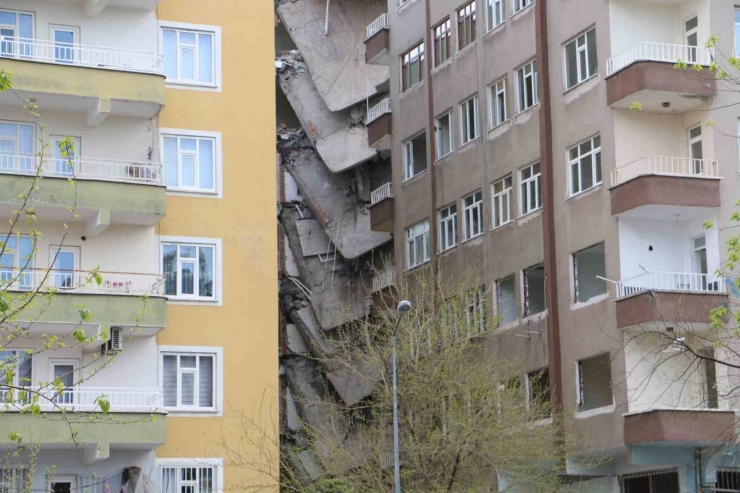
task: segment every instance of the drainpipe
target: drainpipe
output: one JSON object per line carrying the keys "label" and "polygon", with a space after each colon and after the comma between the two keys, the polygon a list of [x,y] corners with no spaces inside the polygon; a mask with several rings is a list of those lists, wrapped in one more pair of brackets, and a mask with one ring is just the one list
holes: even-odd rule
{"label": "drainpipe", "polygon": [[[425,0],[425,7],[425,60],[428,103],[428,172],[430,180],[430,226],[431,234],[432,266],[435,284],[439,279],[438,245],[438,234],[436,225],[437,211],[437,189],[435,163],[436,151],[436,142],[434,100],[434,93],[433,89],[431,49],[432,44],[431,33],[431,0]],[[431,288],[432,304],[432,309],[436,310],[437,303],[436,290]]]}
{"label": "drainpipe", "polygon": [[329,14],[330,0],[327,0],[326,8],[325,27],[325,36],[328,36],[329,32]]}
{"label": "drainpipe", "polygon": [[555,445],[558,455],[557,464],[563,474],[566,470],[566,462],[563,448],[565,443],[563,415],[562,369],[557,276],[557,261],[554,208],[555,198],[553,179],[552,118],[552,107],[550,89],[549,53],[547,29],[547,0],[535,1],[537,59],[539,79],[540,113],[540,158],[542,171],[543,195],[543,235],[546,297],[548,337],[548,362],[551,385],[551,402],[555,427]]}

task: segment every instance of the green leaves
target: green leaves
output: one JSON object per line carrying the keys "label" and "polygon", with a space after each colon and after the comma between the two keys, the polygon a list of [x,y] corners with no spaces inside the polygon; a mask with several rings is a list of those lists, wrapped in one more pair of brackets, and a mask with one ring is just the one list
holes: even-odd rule
{"label": "green leaves", "polygon": [[15,431],[11,431],[8,435],[8,439],[13,442],[20,443],[22,442],[22,436],[19,432]]}
{"label": "green leaves", "polygon": [[81,321],[86,322],[90,321],[92,314],[90,310],[86,308],[82,307],[78,311]]}
{"label": "green leaves", "polygon": [[110,402],[107,397],[108,396],[101,396],[96,399],[96,403],[100,408],[102,412],[106,414],[109,413],[110,409]]}
{"label": "green leaves", "polygon": [[84,330],[84,329],[78,327],[78,328],[74,330],[72,334],[76,341],[80,343],[82,343],[86,341],[86,334]]}
{"label": "green leaves", "polygon": [[5,90],[11,89],[10,88],[12,84],[12,76],[11,74],[4,71],[5,70],[0,70],[0,92],[7,91]]}
{"label": "green leaves", "polygon": [[630,107],[630,110],[637,111],[641,111],[642,109],[642,104],[639,102],[633,102]]}

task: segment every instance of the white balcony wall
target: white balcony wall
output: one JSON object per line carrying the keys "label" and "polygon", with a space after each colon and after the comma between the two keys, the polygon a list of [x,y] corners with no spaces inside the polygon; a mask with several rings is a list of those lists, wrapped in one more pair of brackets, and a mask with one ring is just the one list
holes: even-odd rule
{"label": "white balcony wall", "polygon": [[158,38],[156,12],[112,7],[108,7],[95,17],[86,16],[84,10],[85,1],[72,6],[67,2],[60,2],[33,0],[3,0],[0,9],[20,10],[35,13],[35,38],[41,40],[51,40],[50,25],[74,26],[79,28],[80,35],[79,44],[102,47],[158,53]]}
{"label": "white balcony wall", "polygon": [[[663,157],[689,157],[689,130],[702,124],[702,150],[704,159],[715,159],[714,150],[714,130],[709,127],[703,126],[708,114],[700,112],[694,112],[682,114],[658,113],[650,113],[642,111],[626,110],[614,110],[615,156],[617,166],[622,166],[642,158],[650,156]],[[720,163],[720,176],[723,175],[722,163]]]}
{"label": "white balcony wall", "polygon": [[611,41],[611,56],[617,55],[639,42],[652,42],[685,45],[685,22],[697,15],[699,19],[698,34],[698,45],[702,47],[711,34],[709,29],[710,11],[709,0],[689,1],[678,3],[666,3],[655,0],[610,0],[609,5],[610,31]]}
{"label": "white balcony wall", "polygon": [[[700,273],[696,267],[692,239],[705,234],[706,240],[708,273],[711,277],[719,266],[719,240],[716,228],[705,230],[702,226],[703,218],[681,220],[679,214],[686,209],[677,207],[673,208],[666,207],[660,218],[623,217],[619,219],[619,236],[620,270],[621,279],[627,279],[643,274],[645,270],[653,272]],[[717,221],[713,215],[703,219]],[[674,210],[673,219],[667,210]]]}

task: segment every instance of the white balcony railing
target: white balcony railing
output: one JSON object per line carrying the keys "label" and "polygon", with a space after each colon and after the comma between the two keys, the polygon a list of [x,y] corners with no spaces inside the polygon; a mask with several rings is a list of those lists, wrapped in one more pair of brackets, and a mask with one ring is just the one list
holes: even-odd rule
{"label": "white balcony railing", "polygon": [[157,74],[163,74],[162,54],[112,48],[63,43],[57,43],[45,40],[0,36],[0,57],[11,58],[64,65],[98,68]]}
{"label": "white balcony railing", "polygon": [[[81,157],[69,160],[65,158],[55,158],[46,156],[41,165],[41,175],[54,177],[121,182],[159,185],[163,183],[162,165],[158,163],[112,160]],[[31,175],[36,173],[40,157],[32,154],[16,154],[4,153],[0,152],[0,173],[9,174]]]}
{"label": "white balcony railing", "polygon": [[653,174],[660,175],[700,178],[720,178],[718,162],[715,160],[707,160],[687,158],[667,157],[661,157],[652,156],[642,158],[612,170],[612,187],[640,176]]}
{"label": "white balcony railing", "polygon": [[159,296],[164,295],[164,287],[163,276],[152,274],[145,274],[98,272],[102,279],[100,286],[90,276],[90,272],[74,270],[37,269],[33,268],[21,269],[10,269],[0,268],[0,286],[10,284],[13,291],[27,291],[37,289],[44,292],[54,288],[60,293],[131,295],[142,296],[140,295]]}
{"label": "white balcony railing", "polygon": [[8,410],[16,410],[31,402],[35,396],[39,396],[38,402],[42,411],[53,411],[59,408],[83,412],[101,411],[99,404],[99,399],[106,399],[110,404],[110,412],[152,412],[163,409],[164,403],[163,392],[158,389],[112,388],[90,387],[73,387],[65,389],[59,393],[53,388],[47,387],[28,387],[26,394],[22,395],[17,391],[10,397],[7,390],[0,392],[1,401],[9,404]]}
{"label": "white balcony railing", "polygon": [[367,35],[366,39],[370,38],[379,32],[383,29],[389,29],[388,14],[384,13],[377,19],[367,26]]}
{"label": "white balcony railing", "polygon": [[386,98],[374,107],[368,109],[366,123],[368,125],[383,115],[387,113],[391,113],[391,102],[390,98]]}
{"label": "white balcony railing", "polygon": [[392,187],[391,183],[387,183],[372,192],[371,193],[371,205],[374,205],[387,198],[393,197],[392,191]]}
{"label": "white balcony railing", "polygon": [[621,53],[612,57],[607,60],[607,77],[638,61],[650,61],[665,62],[674,64],[679,61],[683,61],[690,65],[700,64],[701,65],[709,65],[713,58],[714,52],[713,48],[698,47],[694,46],[648,42],[640,42]]}
{"label": "white balcony railing", "polygon": [[617,285],[617,297],[622,298],[645,291],[668,291],[698,293],[726,293],[726,287],[723,278],[715,275],[688,273],[662,272],[647,272],[640,275],[620,281]]}
{"label": "white balcony railing", "polygon": [[393,267],[390,267],[383,271],[379,271],[373,279],[373,285],[372,292],[374,293],[382,290],[388,287],[395,285],[395,271]]}

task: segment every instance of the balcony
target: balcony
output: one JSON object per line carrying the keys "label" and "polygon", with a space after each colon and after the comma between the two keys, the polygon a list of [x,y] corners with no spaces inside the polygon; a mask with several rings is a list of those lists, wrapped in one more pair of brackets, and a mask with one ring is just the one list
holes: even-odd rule
{"label": "balcony", "polygon": [[[95,101],[97,109],[88,119],[90,126],[98,124],[111,114],[145,118],[154,118],[165,105],[165,84],[162,59],[160,54],[83,45],[62,45],[44,40],[9,37],[2,36],[0,40],[3,56],[3,69],[13,76],[13,88],[25,98],[36,98],[40,107],[65,105],[74,108],[76,98],[85,98]],[[13,98],[7,97],[2,103],[14,104]]]}
{"label": "balcony", "polygon": [[645,157],[612,170],[611,204],[613,216],[647,206],[668,206],[714,208],[720,207],[719,177],[719,166],[717,161],[685,158],[663,157]]}
{"label": "balcony", "polygon": [[366,52],[365,56],[366,60],[366,64],[377,64],[388,65],[389,61],[389,37],[390,39],[388,13],[380,15],[380,17],[367,26],[367,34],[365,42]]}
{"label": "balcony", "polygon": [[642,412],[625,414],[624,429],[625,444],[629,445],[682,443],[690,443],[696,446],[718,444],[733,440],[735,423],[734,411],[727,410],[655,409]]}
{"label": "balcony", "polygon": [[379,232],[393,233],[394,211],[394,203],[391,183],[387,183],[371,193],[370,217],[371,223],[371,230]]}
{"label": "balcony", "polygon": [[[39,404],[42,412],[57,412],[63,409],[68,412],[101,412],[98,402],[102,397],[110,403],[110,413],[149,413],[162,412],[164,405],[164,399],[162,390],[158,389],[109,387],[111,388],[89,387],[83,386],[64,389],[60,392],[48,387],[28,387],[27,390],[30,397],[39,396]],[[14,397],[17,403],[10,404],[7,411],[20,411],[29,401],[22,401],[17,393]],[[7,402],[7,391],[0,393],[3,402]]]}
{"label": "balcony", "polygon": [[373,283],[372,292],[373,294],[395,285],[395,269],[391,266],[382,271],[378,271],[373,279]]}
{"label": "balcony", "polygon": [[366,121],[366,125],[368,133],[368,145],[373,148],[380,149],[390,149],[392,145],[392,125],[391,100],[387,97],[374,107],[368,109]]}
{"label": "balcony", "polygon": [[675,64],[680,61],[686,62],[690,67],[696,64],[709,67],[713,59],[714,53],[713,49],[693,46],[648,42],[642,42],[607,60],[607,103],[616,108],[630,108],[634,102],[639,102],[645,111],[666,112],[675,112],[690,111],[717,95],[714,74],[706,70],[699,72],[690,69],[684,72],[676,69]]}

